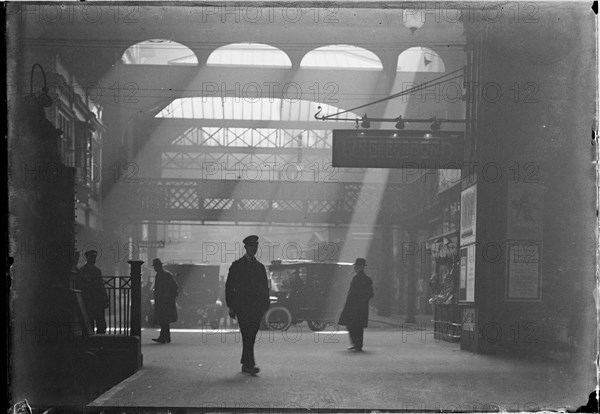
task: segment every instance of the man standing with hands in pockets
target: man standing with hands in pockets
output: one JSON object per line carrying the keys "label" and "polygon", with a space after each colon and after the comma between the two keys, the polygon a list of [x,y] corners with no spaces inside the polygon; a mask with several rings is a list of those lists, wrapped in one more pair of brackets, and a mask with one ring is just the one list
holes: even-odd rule
{"label": "man standing with hands in pockets", "polygon": [[356,258],[354,265],[355,275],[351,282],[346,301],[338,322],[341,325],[347,326],[350,338],[351,346],[347,349],[362,352],[363,344],[364,328],[368,326],[369,308],[369,301],[374,296],[372,284],[372,280],[365,274],[366,260],[362,258]]}
{"label": "man standing with hands in pockets", "polygon": [[263,315],[268,309],[270,304],[267,274],[264,265],[257,260],[255,256],[258,248],[258,236],[253,235],[246,237],[243,241],[246,252],[243,257],[233,262],[229,270],[226,285],[226,303],[229,309],[229,316],[238,320],[242,337],[243,347],[241,360],[242,372],[255,375],[261,370],[255,365],[254,352],[254,345]]}

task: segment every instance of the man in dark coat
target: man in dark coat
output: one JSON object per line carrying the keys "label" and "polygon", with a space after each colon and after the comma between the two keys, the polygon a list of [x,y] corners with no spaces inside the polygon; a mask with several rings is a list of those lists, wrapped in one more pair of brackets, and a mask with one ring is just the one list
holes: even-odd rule
{"label": "man in dark coat", "polygon": [[96,333],[101,334],[105,334],[107,328],[105,316],[105,310],[109,305],[109,299],[103,283],[101,270],[95,265],[98,252],[94,250],[85,251],[86,263],[78,270],[75,280],[75,287],[82,291],[82,297],[90,323],[93,332],[96,327]]}
{"label": "man in dark coat", "polygon": [[255,365],[254,352],[254,345],[263,315],[268,310],[270,303],[268,281],[265,267],[255,257],[258,247],[258,236],[247,236],[243,241],[246,253],[243,257],[233,262],[229,270],[225,288],[226,298],[226,303],[229,309],[230,318],[237,318],[241,331],[243,346],[241,361],[243,372],[255,375],[261,370]]}
{"label": "man in dark coat", "polygon": [[157,257],[153,261],[153,266],[156,273],[154,288],[154,323],[158,324],[161,328],[160,334],[158,338],[154,338],[151,340],[162,344],[171,342],[170,329],[170,323],[177,321],[177,312],[175,299],[178,294],[178,286],[172,274],[163,268],[162,262]]}
{"label": "man in dark coat", "polygon": [[351,345],[348,349],[362,352],[364,328],[368,326],[369,304],[370,299],[374,296],[373,292],[372,281],[364,272],[366,265],[366,260],[362,258],[356,258],[354,265],[355,275],[351,282],[346,301],[338,322],[341,325],[347,326],[349,333]]}

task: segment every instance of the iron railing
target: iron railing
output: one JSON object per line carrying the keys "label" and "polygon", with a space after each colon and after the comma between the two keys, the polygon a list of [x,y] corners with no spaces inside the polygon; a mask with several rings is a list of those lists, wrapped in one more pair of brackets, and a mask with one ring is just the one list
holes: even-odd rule
{"label": "iron railing", "polygon": [[107,326],[107,333],[111,334],[130,335],[131,329],[131,293],[132,291],[131,276],[103,276],[103,284],[109,298],[109,306],[105,315]]}
{"label": "iron railing", "polygon": [[127,276],[102,276],[103,284],[109,299],[109,306],[105,314],[107,327],[106,334],[138,336],[141,336],[141,275],[138,268],[143,262],[135,261],[130,262],[131,268],[131,274]]}

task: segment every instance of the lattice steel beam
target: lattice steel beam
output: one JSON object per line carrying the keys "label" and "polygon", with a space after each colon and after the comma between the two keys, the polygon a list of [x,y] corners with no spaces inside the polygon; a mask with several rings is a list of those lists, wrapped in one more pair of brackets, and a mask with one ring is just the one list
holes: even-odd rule
{"label": "lattice steel beam", "polygon": [[[332,131],[323,129],[296,129],[292,130],[273,128],[237,128],[227,127],[209,128],[191,127],[183,131],[179,128],[175,128],[164,134],[162,130],[156,133],[161,136],[161,141],[155,145],[159,148],[170,148],[175,145],[187,147],[201,146],[212,147],[218,146],[227,147],[285,148],[332,148]],[[172,131],[177,132],[174,138],[172,135]]]}
{"label": "lattice steel beam", "polygon": [[359,224],[369,222],[384,224],[398,223],[408,213],[405,194],[407,186],[400,184],[388,184],[286,182],[282,181],[258,183],[226,180],[154,179],[139,179],[137,183],[120,184],[117,196],[121,209],[118,216],[128,220],[159,220],[264,222],[301,223]]}

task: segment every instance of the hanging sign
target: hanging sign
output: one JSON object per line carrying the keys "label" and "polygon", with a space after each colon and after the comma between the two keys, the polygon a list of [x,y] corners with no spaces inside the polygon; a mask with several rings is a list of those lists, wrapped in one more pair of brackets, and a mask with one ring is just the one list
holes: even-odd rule
{"label": "hanging sign", "polygon": [[165,242],[164,240],[160,240],[158,241],[140,241],[137,246],[137,247],[142,248],[164,248],[165,246]]}
{"label": "hanging sign", "polygon": [[429,169],[461,169],[464,157],[463,150],[464,133],[443,131],[430,132],[425,131],[371,130],[333,130],[332,163],[334,167],[367,168]]}

